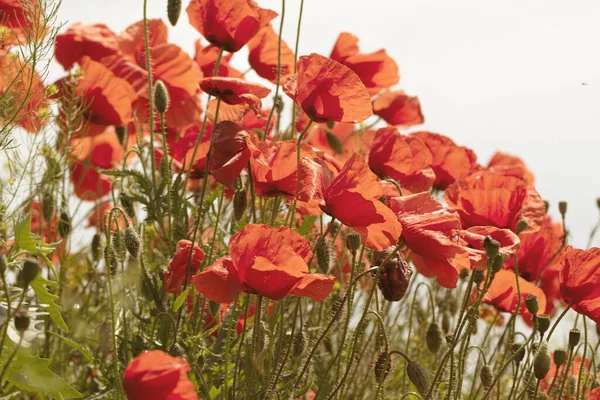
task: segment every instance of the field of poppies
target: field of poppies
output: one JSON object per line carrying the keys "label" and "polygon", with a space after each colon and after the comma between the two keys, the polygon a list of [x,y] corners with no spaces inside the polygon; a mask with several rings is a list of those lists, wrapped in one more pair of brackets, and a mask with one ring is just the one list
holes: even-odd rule
{"label": "field of poppies", "polygon": [[[441,134],[418,129],[424,119],[418,99],[399,88],[399,67],[385,50],[361,49],[356,35],[341,32],[329,54],[297,54],[301,33],[303,0],[281,4],[281,10],[265,9],[252,0],[165,0],[163,20],[143,17],[119,33],[102,23],[60,25],[56,0],[0,0],[0,151],[4,165],[0,178],[0,399],[126,399],[133,400],[224,399],[600,399],[600,377],[595,358],[599,344],[596,323],[600,322],[600,249],[591,247],[581,249],[569,246],[567,202],[548,204],[534,186],[534,176],[521,159],[499,151],[485,164],[474,151]],[[169,41],[169,25],[190,24],[198,33],[193,56]],[[245,73],[233,67],[232,58],[242,47],[249,51]],[[49,81],[47,68],[53,59],[65,69],[62,79]],[[297,37],[288,43],[280,37],[285,23],[297,26]],[[285,7],[300,7],[300,20],[285,20]],[[556,207],[563,219],[554,222],[547,211]],[[260,78],[246,80],[250,70]]]}

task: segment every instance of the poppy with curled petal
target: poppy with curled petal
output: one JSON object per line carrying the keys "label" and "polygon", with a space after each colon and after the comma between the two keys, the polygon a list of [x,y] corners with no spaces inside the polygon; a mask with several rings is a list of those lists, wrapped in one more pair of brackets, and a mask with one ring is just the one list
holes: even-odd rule
{"label": "poppy with curled petal", "polygon": [[300,57],[297,63],[297,73],[287,79],[283,86],[284,92],[301,107],[311,120],[318,122],[325,122],[329,121],[359,123],[370,117],[373,113],[369,92],[356,74],[347,67],[329,58],[314,53],[308,56]]}
{"label": "poppy with curled petal", "polygon": [[465,228],[476,226],[494,226],[500,228],[507,228],[516,231],[517,223],[522,219],[528,223],[525,232],[539,230],[544,221],[545,213],[545,204],[534,187],[515,177],[496,175],[491,173],[473,174],[465,179],[455,182],[447,188],[444,198],[449,207],[456,209],[460,215]]}
{"label": "poppy with curled petal", "polygon": [[520,242],[519,237],[514,233],[507,229],[501,229],[489,226],[476,226],[460,231],[460,239],[465,242],[465,246],[470,255],[472,262],[472,268],[483,270],[486,268],[487,258],[484,242],[487,236],[495,240],[500,243],[499,253],[505,261],[510,260],[518,251]]}
{"label": "poppy with curled petal", "polygon": [[212,44],[229,52],[237,52],[264,27],[277,16],[277,12],[267,9],[262,9],[252,0],[192,0],[186,10],[190,24]]}
{"label": "poppy with curled petal", "polygon": [[378,130],[375,135],[369,154],[369,167],[381,178],[391,178],[398,182],[403,189],[407,189],[411,193],[422,192],[430,189],[436,176],[430,166],[432,162],[432,154],[421,140],[415,137],[402,135],[393,127],[386,127]]}
{"label": "poppy with curled petal", "polygon": [[251,140],[251,134],[240,126],[232,122],[224,121],[217,124],[214,129],[212,136],[212,147],[209,158],[209,171],[217,181],[225,185],[231,185],[237,178],[250,159],[251,151],[248,145],[248,140]]}
{"label": "poppy with curled petal", "polygon": [[198,400],[194,386],[187,374],[191,369],[189,365],[185,359],[171,356],[159,350],[153,350],[142,353],[130,361],[122,376],[123,387],[129,400],[144,400],[148,399],[163,400]]}
{"label": "poppy with curled petal", "polygon": [[[493,305],[501,311],[512,313],[516,311],[517,305],[519,298],[518,294],[520,289],[521,300],[518,313],[523,316],[528,317],[532,316],[526,307],[525,300],[529,295],[534,295],[537,297],[540,310],[545,310],[546,306],[546,298],[544,292],[534,284],[522,278],[515,275],[514,271],[506,270],[501,270],[494,275],[490,286],[483,298],[483,302],[489,304]],[[519,282],[519,286],[517,289],[517,277]]]}
{"label": "poppy with curled petal", "polygon": [[436,178],[434,182],[434,187],[438,189],[444,189],[457,180],[465,178],[478,168],[475,153],[469,148],[458,146],[448,137],[438,134],[425,131],[421,131],[410,134],[421,139],[429,149],[433,155],[432,165]]}
{"label": "poppy with curled petal", "polygon": [[77,22],[70,26],[67,31],[56,36],[55,47],[55,59],[66,70],[70,69],[75,63],[79,63],[84,56],[87,56],[94,61],[101,61],[105,57],[117,54],[119,51],[119,43],[117,35],[104,24],[94,24],[88,25]]}
{"label": "poppy with curled petal", "polygon": [[274,31],[273,27],[270,25],[261,30],[253,39],[248,42],[249,53],[248,58],[249,64],[259,76],[276,84],[278,74],[277,69],[279,64],[280,70],[280,83],[283,83],[287,78],[293,74],[294,68],[295,58],[292,51],[285,42],[281,38],[281,48],[279,52],[279,35]]}
{"label": "poppy with curled petal", "polygon": [[[192,249],[192,242],[188,240],[179,240],[177,244],[175,253],[169,263],[167,271],[164,274],[164,291],[167,292],[177,294],[182,290],[187,275],[189,280],[198,270],[205,256],[204,252],[198,245],[194,244]],[[189,263],[189,273],[187,272]]]}
{"label": "poppy with curled petal", "polygon": [[288,295],[305,296],[317,301],[323,301],[332,290],[335,278],[326,275],[309,273],[307,262],[313,257],[309,242],[298,233],[286,227],[275,228],[267,225],[251,224],[243,228],[232,237],[229,243],[230,256],[219,259],[212,265],[193,277],[193,282],[197,290],[211,300],[219,303],[230,302],[242,291],[259,294],[274,300],[280,300]]}
{"label": "poppy with curled petal", "polygon": [[228,104],[233,105],[245,104],[256,113],[260,113],[262,103],[260,99],[265,97],[269,94],[271,90],[259,84],[251,82],[238,78],[216,77],[209,77],[203,79],[200,83],[200,88],[208,94],[215,97]]}
{"label": "poppy with curled petal", "polygon": [[375,175],[370,171],[364,159],[356,154],[349,159],[341,170],[337,174],[335,168],[323,159],[315,158],[303,158],[299,164],[296,197],[299,204],[299,211],[309,215],[318,215],[325,213],[337,219],[341,222],[357,231],[361,236],[361,241],[366,247],[381,251],[397,244],[402,231],[402,227],[392,211],[378,199],[384,194]]}
{"label": "poppy with curled petal", "polygon": [[572,304],[575,311],[588,317],[597,323],[600,323],[600,248],[591,248],[588,250],[582,250],[568,246],[565,251],[560,261],[561,265],[560,274],[560,291],[565,302]]}
{"label": "poppy with curled petal", "polygon": [[214,76],[242,78],[242,73],[229,64],[233,54],[226,54],[222,55],[217,72],[214,74],[216,63],[219,58],[220,49],[213,45],[204,46],[200,40],[195,41],[195,54],[194,59],[203,72],[204,76]]}
{"label": "poppy with curled petal", "polygon": [[523,180],[529,184],[534,184],[534,175],[527,167],[523,161],[518,157],[514,156],[498,151],[492,156],[489,162],[487,168],[488,171],[501,175],[513,176]]}
{"label": "poppy with curled petal", "polygon": [[357,74],[371,95],[375,95],[382,90],[390,87],[399,82],[399,71],[396,62],[382,49],[370,54],[360,54],[358,44],[359,40],[357,36],[343,31],[339,36],[331,53],[330,58],[340,63],[345,65]]}
{"label": "poppy with curled petal", "polygon": [[447,288],[452,288],[456,287],[459,275],[462,270],[471,268],[471,262],[467,251],[460,240],[461,223],[458,214],[452,210],[444,209],[440,203],[436,201],[428,191],[408,196],[395,197],[390,199],[390,207],[397,215],[402,227],[402,238],[412,253],[412,262],[420,273],[428,277],[435,277],[440,285]]}
{"label": "poppy with curled petal", "polygon": [[421,111],[420,103],[418,98],[409,96],[401,91],[389,91],[382,94],[373,101],[373,112],[380,117],[390,125],[408,127],[421,124],[425,121]]}

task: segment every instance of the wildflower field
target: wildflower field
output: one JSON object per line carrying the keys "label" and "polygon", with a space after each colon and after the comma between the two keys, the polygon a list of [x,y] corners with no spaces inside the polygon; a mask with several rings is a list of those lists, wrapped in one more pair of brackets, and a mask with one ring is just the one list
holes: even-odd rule
{"label": "wildflower field", "polygon": [[[163,19],[148,18],[146,0],[139,0],[141,13],[120,33],[101,22],[61,24],[58,0],[0,0],[0,269],[0,399],[127,399],[131,400],[256,399],[524,399],[600,399],[600,372],[595,357],[600,343],[596,325],[600,320],[600,248],[591,247],[600,222],[593,229],[586,249],[570,245],[567,203],[549,204],[536,189],[534,176],[522,159],[498,150],[486,164],[467,144],[418,127],[425,121],[418,97],[401,89],[398,64],[385,50],[364,49],[354,33],[340,32],[329,54],[299,54],[304,0],[282,2],[279,10],[266,9],[253,0],[164,0]],[[169,38],[170,25],[188,24],[196,30],[195,54],[188,54]],[[64,68],[60,80],[48,79],[48,67],[54,61]],[[297,37],[282,39],[283,24],[295,26]],[[244,48],[248,54],[243,71],[236,53]],[[285,11],[299,8],[299,19],[285,19]],[[551,219],[549,206],[558,211],[559,220]]]}

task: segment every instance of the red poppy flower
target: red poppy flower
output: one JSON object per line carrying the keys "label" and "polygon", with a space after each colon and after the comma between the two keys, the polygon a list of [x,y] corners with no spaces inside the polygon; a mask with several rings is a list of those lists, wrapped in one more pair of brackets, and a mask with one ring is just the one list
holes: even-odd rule
{"label": "red poppy flower", "polygon": [[578,249],[568,246],[565,250],[564,254],[561,259],[560,280],[560,291],[565,302],[569,303],[573,303],[573,309],[579,313],[588,317],[597,323],[600,323],[600,248],[592,248],[588,250],[584,250]]}
{"label": "red poppy flower", "polygon": [[212,139],[212,148],[209,159],[209,171],[215,178],[219,182],[225,185],[231,185],[237,178],[242,170],[247,164],[251,155],[251,151],[248,147],[247,143],[252,135],[234,122],[224,121],[217,124],[213,132]]}
{"label": "red poppy flower", "polygon": [[218,260],[212,265],[192,278],[197,290],[211,300],[220,303],[232,301],[242,291],[259,294],[274,300],[279,300],[288,295],[306,296],[316,301],[322,301],[327,297],[333,287],[335,279],[329,276],[309,273],[307,263],[313,257],[309,242],[296,232],[286,227],[275,228],[267,225],[251,224],[243,228],[232,237],[229,243],[230,256]]}
{"label": "red poppy flower", "polygon": [[412,136],[402,136],[394,127],[388,127],[377,130],[369,154],[369,167],[381,178],[390,177],[399,183],[403,189],[405,188],[411,193],[426,191],[432,186],[435,176],[430,166],[433,159],[430,151],[420,139]]}
{"label": "red poppy flower", "polygon": [[448,137],[442,135],[423,131],[410,134],[422,140],[432,153],[433,158],[432,165],[436,178],[434,184],[434,188],[443,189],[457,180],[465,178],[477,169],[476,156],[473,151],[465,147],[458,146]]}
{"label": "red poppy flower", "polygon": [[345,65],[358,75],[370,94],[373,95],[398,83],[400,78],[397,63],[382,49],[374,53],[366,54],[360,54],[358,44],[359,38],[349,33],[344,32],[339,35],[331,54],[330,58],[340,63]]}
{"label": "red poppy flower", "polygon": [[298,176],[296,197],[298,202],[308,204],[303,210],[310,215],[318,215],[324,212],[336,218],[359,233],[365,246],[380,251],[395,245],[398,241],[402,228],[393,212],[378,200],[384,194],[375,175],[371,172],[363,158],[358,155],[354,155],[337,174],[332,166],[322,159],[303,158],[298,167]]}
{"label": "red poppy flower", "polygon": [[283,87],[284,92],[297,103],[310,118],[317,122],[324,122],[331,121],[356,123],[364,121],[373,114],[369,93],[359,77],[347,67],[329,58],[314,53],[308,56],[301,56],[297,63],[297,73],[287,79]]}
{"label": "red poppy flower", "polygon": [[271,90],[259,84],[250,82],[239,78],[209,77],[203,79],[200,83],[201,89],[210,95],[220,99],[224,102],[231,105],[237,105],[244,104],[248,106],[256,113],[260,113],[262,103],[260,99],[265,97],[269,94]]}
{"label": "red poppy flower", "polygon": [[[216,63],[219,57],[220,49],[213,45],[203,46],[200,40],[195,41],[195,54],[194,59],[203,72],[204,76],[213,76]],[[223,54],[221,58],[216,76],[240,78],[242,77],[242,73],[229,64],[233,54],[229,53],[230,54]]]}
{"label": "red poppy flower", "polygon": [[[197,140],[202,128],[202,122],[198,121],[166,135],[168,151],[174,162],[175,171],[179,171],[182,167],[185,172],[190,171],[190,165],[192,171],[191,178],[199,178],[203,176],[206,164],[206,158],[209,151],[213,128],[212,123],[207,121],[202,138],[193,160],[192,157]],[[157,166],[161,162],[157,159]]]}
{"label": "red poppy flower", "polygon": [[229,52],[235,52],[239,50],[263,28],[268,25],[270,21],[276,17],[277,13],[271,10],[260,8],[253,0],[192,0],[186,10],[190,24],[212,44]]}
{"label": "red poppy flower", "polygon": [[476,226],[460,231],[460,239],[465,242],[465,246],[471,257],[473,267],[481,270],[485,270],[487,261],[487,257],[484,242],[488,236],[500,243],[499,253],[505,261],[511,260],[518,250],[520,242],[519,237],[514,233],[507,229],[499,229],[495,227],[487,226]]}
{"label": "red poppy flower", "polygon": [[490,160],[488,164],[487,170],[496,174],[502,175],[513,176],[523,180],[529,184],[534,184],[534,175],[526,166],[524,162],[518,157],[514,156],[498,151],[496,151]]}
{"label": "red poppy flower", "polygon": [[390,198],[390,207],[397,215],[402,227],[402,238],[412,253],[411,260],[419,272],[427,277],[436,277],[439,284],[447,288],[452,288],[456,287],[460,270],[472,268],[469,255],[459,237],[461,227],[460,218],[456,212],[443,208],[441,204],[434,199],[428,191],[414,195]]}
{"label": "red poppy flower", "polygon": [[[483,302],[493,305],[501,311],[512,313],[516,310],[517,304],[519,300],[515,272],[508,270],[501,270],[496,273],[488,290],[483,298]],[[527,311],[525,300],[529,295],[534,295],[538,297],[539,310],[545,310],[546,306],[546,298],[544,292],[533,284],[518,276],[519,286],[521,296],[519,314],[530,318],[532,314]]]}
{"label": "red poppy flower", "polygon": [[[132,58],[139,58],[141,54],[145,53],[145,40],[144,21],[141,20],[129,26],[122,32],[118,35],[118,42],[120,50],[126,55]],[[154,47],[168,43],[168,26],[160,19],[147,19],[147,25],[149,41],[149,47]]]}
{"label": "red poppy flower", "polygon": [[145,400],[149,399],[162,400],[198,400],[193,383],[189,379],[187,374],[191,369],[185,358],[173,357],[159,350],[153,350],[142,353],[131,361],[129,363],[123,374],[123,387],[129,400]]}
{"label": "red poppy flower", "polygon": [[0,27],[5,26],[11,31],[6,38],[0,38],[1,42],[8,41],[2,45],[22,45],[42,39],[46,34],[46,24],[40,21],[38,15],[42,12],[39,0],[29,0],[25,2],[22,0],[0,0]]}
{"label": "red poppy flower", "polygon": [[293,74],[294,70],[295,57],[292,51],[282,39],[280,55],[278,58],[279,50],[279,37],[270,24],[259,32],[253,39],[248,42],[249,53],[248,60],[250,65],[260,77],[264,78],[274,83],[277,81],[277,72],[278,64],[280,67],[280,83],[284,83],[287,78]]}
{"label": "red poppy flower", "polygon": [[407,127],[422,124],[424,120],[418,98],[409,96],[401,91],[389,91],[382,94],[373,101],[373,112],[382,118],[390,125]]}
{"label": "red poppy flower", "polygon": [[[583,366],[585,372],[597,371],[594,369],[590,370],[590,359],[586,358],[585,362],[580,354],[575,354],[572,359],[567,375],[564,379],[568,379],[566,385],[570,385],[569,380],[573,378],[578,379],[580,370]],[[547,391],[551,384],[557,371],[557,367],[554,361],[554,351],[552,354],[552,361],[550,369],[545,378],[541,380],[540,391]],[[600,392],[597,388],[592,390],[590,387],[594,385],[589,385],[586,390],[592,391],[588,394],[584,394],[583,398],[587,400],[600,400]],[[568,389],[566,387],[563,392],[563,396],[561,400],[567,400],[571,397],[568,393]],[[559,385],[555,384],[552,393],[555,397],[554,398],[558,399],[558,393]],[[566,365],[561,365],[560,370],[560,376],[564,376]],[[590,375],[591,381],[597,379],[599,374],[597,373],[595,378]]]}
{"label": "red poppy flower", "polygon": [[70,26],[67,31],[56,36],[55,49],[55,57],[58,63],[62,65],[65,70],[70,69],[74,64],[79,62],[83,56],[87,56],[94,61],[101,61],[105,57],[117,54],[119,51],[119,44],[117,35],[104,24],[97,24],[87,25],[77,22]]}
{"label": "red poppy flower", "polygon": [[189,272],[188,279],[191,279],[192,275],[196,273],[205,257],[205,252],[197,245],[194,244],[192,251],[192,242],[188,240],[179,240],[177,244],[176,251],[168,265],[168,269],[164,274],[164,291],[171,293],[178,294],[181,290],[186,278],[188,263],[189,261]]}
{"label": "red poppy flower", "polygon": [[447,188],[444,198],[448,205],[458,211],[465,227],[478,226],[494,226],[500,228],[507,228],[515,231],[519,220],[524,219],[527,223],[526,231],[535,231],[539,230],[543,222],[545,214],[545,204],[534,187],[517,178],[484,173],[474,175],[454,183]]}

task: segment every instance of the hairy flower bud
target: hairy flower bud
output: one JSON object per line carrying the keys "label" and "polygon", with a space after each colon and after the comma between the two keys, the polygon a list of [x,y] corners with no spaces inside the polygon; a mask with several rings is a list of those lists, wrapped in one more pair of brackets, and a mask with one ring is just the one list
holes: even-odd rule
{"label": "hairy flower bud", "polygon": [[30,318],[26,310],[17,310],[14,316],[14,324],[17,331],[21,334],[23,334],[28,328],[30,324]]}
{"label": "hairy flower bud", "polygon": [[427,371],[420,363],[415,361],[410,361],[407,365],[406,369],[408,377],[411,382],[415,387],[420,394],[425,395],[427,394],[430,386],[430,377]]}
{"label": "hairy flower bud", "polygon": [[567,202],[565,201],[559,201],[558,205],[559,211],[562,217],[564,217],[567,211]]}
{"label": "hairy flower bud", "polygon": [[492,384],[494,379],[494,375],[492,370],[490,366],[486,364],[481,368],[480,373],[480,377],[482,384],[485,389],[489,389],[490,388]]}
{"label": "hairy flower bud", "polygon": [[379,383],[383,382],[387,377],[391,371],[392,365],[391,357],[388,352],[383,352],[379,353],[375,362],[374,368],[374,372],[376,380]]}
{"label": "hairy flower bud", "polygon": [[302,329],[300,330],[295,332],[292,341],[292,347],[291,351],[294,358],[299,358],[303,353],[306,347],[306,338],[303,330]]}
{"label": "hairy flower bud", "polygon": [[382,293],[385,299],[392,302],[401,300],[404,296],[407,290],[413,271],[401,254],[397,254],[392,257],[383,265],[379,265],[382,270],[379,275],[378,286]]}
{"label": "hairy flower bud", "polygon": [[122,193],[119,196],[119,201],[123,209],[127,215],[131,218],[135,218],[136,215],[134,203],[131,199]]}
{"label": "hairy flower bud", "polygon": [[500,243],[496,240],[490,237],[491,236],[487,236],[484,240],[484,249],[485,249],[488,260],[493,260],[499,252],[500,247]]}
{"label": "hairy flower bud", "polygon": [[530,294],[526,297],[525,301],[526,307],[529,312],[533,315],[537,315],[539,308],[538,298],[534,294]]}
{"label": "hairy flower bud", "polygon": [[545,378],[549,371],[551,366],[551,357],[548,348],[547,342],[543,342],[539,347],[534,358],[533,365],[534,373],[535,377],[539,380]]}
{"label": "hairy flower bud", "polygon": [[162,81],[158,80],[155,85],[154,90],[154,103],[156,108],[159,113],[164,113],[168,110],[170,103],[170,99],[169,94],[166,87]]}
{"label": "hairy flower bud", "polygon": [[181,13],[182,5],[182,1],[180,0],[168,0],[167,5],[167,13],[169,21],[170,22],[173,27],[177,24],[179,17]]}
{"label": "hairy flower bud", "polygon": [[426,343],[429,350],[433,353],[437,353],[440,348],[442,344],[442,332],[439,326],[435,322],[430,324],[427,330],[426,335]]}
{"label": "hairy flower bud", "polygon": [[346,237],[346,245],[348,249],[352,252],[353,252],[357,251],[361,244],[361,239],[360,235],[356,232],[350,232]]}
{"label": "hairy flower bud", "polygon": [[523,219],[520,219],[517,224],[516,227],[515,232],[517,235],[524,231],[528,226],[527,222]]}
{"label": "hairy flower bud", "polygon": [[502,255],[498,254],[494,257],[494,258],[492,262],[492,271],[495,273],[499,272],[502,268],[502,266],[504,263],[504,259]]}
{"label": "hairy flower bud", "polygon": [[580,330],[576,328],[574,328],[570,330],[568,339],[570,348],[574,348],[578,345],[580,340],[581,334]]}
{"label": "hairy flower bud", "polygon": [[248,202],[247,199],[247,195],[246,191],[242,189],[243,190],[237,190],[234,195],[233,201],[234,215],[234,219],[237,221],[241,220],[247,207]]}
{"label": "hairy flower bud", "polygon": [[68,236],[71,231],[71,220],[67,212],[66,211],[62,211],[60,215],[60,221],[59,219],[57,230],[58,228],[58,232],[64,239]]}
{"label": "hairy flower bud", "polygon": [[331,251],[330,246],[326,238],[322,238],[317,242],[316,252],[317,264],[320,272],[324,274],[328,274],[330,269],[331,259]]}
{"label": "hairy flower bud", "polygon": [[557,349],[556,351],[555,349],[553,356],[554,362],[557,366],[561,366],[564,365],[567,360],[567,352],[563,349]]}
{"label": "hairy flower bud", "polygon": [[539,315],[536,317],[537,323],[537,328],[538,330],[542,335],[549,329],[550,325],[550,317],[545,314],[541,314],[543,315]]}
{"label": "hairy flower bud", "polygon": [[112,274],[116,273],[118,266],[118,257],[119,257],[113,243],[111,243],[111,245],[105,247],[104,252],[105,261],[107,266],[110,270],[111,274]]}
{"label": "hairy flower bud", "polygon": [[141,245],[140,239],[138,235],[133,226],[129,225],[125,230],[124,239],[124,243],[125,247],[130,254],[134,258],[138,258],[139,252]]}

